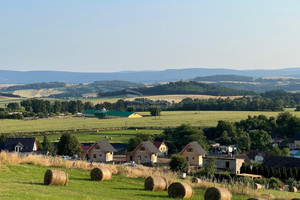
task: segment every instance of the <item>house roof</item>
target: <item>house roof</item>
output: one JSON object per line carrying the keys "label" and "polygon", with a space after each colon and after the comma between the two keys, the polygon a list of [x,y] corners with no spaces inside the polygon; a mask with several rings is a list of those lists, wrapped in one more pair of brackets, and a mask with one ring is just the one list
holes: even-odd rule
{"label": "house roof", "polygon": [[270,156],[269,158],[265,159],[264,163],[263,161],[263,166],[274,167],[272,168],[279,167],[292,168],[297,167],[295,168],[300,168],[300,158],[289,157],[279,156]]}
{"label": "house roof", "polygon": [[129,117],[131,115],[135,113],[133,112],[119,111],[107,111],[107,116],[116,116],[125,117]]}
{"label": "house roof", "polygon": [[116,151],[114,147],[106,140],[101,140],[103,141],[97,141],[96,143],[101,147],[103,151],[108,152],[114,152]]}
{"label": "house roof", "polygon": [[167,145],[162,141],[155,141],[157,142],[153,142],[154,146],[157,148],[159,148],[162,144]]}
{"label": "house roof", "polygon": [[[142,145],[152,153],[155,154],[161,153],[159,151],[154,145],[151,141],[145,141],[141,143],[132,151],[133,152],[135,151]],[[127,152],[130,153],[131,153],[131,152]]]}
{"label": "house roof", "polygon": [[200,155],[204,155],[208,153],[201,147],[201,145],[196,141],[194,141],[190,143],[183,148],[183,150],[179,153],[181,154],[185,148],[188,148],[186,147],[190,146]]}
{"label": "house roof", "polygon": [[248,165],[252,165],[252,162],[251,161],[246,154],[236,154],[232,155],[226,154],[228,155],[220,155],[214,156],[215,158],[230,159],[243,159],[245,163],[250,164]]}
{"label": "house roof", "polygon": [[254,160],[255,158],[255,156],[260,155],[264,156],[265,154],[265,152],[263,151],[254,150],[250,150],[248,154],[247,155],[249,159]]}
{"label": "house roof", "polygon": [[18,144],[21,145],[19,144],[23,145],[21,152],[32,152],[33,150],[34,145],[36,141],[36,138],[7,138],[3,149],[9,151],[13,151],[15,150],[15,146]]}

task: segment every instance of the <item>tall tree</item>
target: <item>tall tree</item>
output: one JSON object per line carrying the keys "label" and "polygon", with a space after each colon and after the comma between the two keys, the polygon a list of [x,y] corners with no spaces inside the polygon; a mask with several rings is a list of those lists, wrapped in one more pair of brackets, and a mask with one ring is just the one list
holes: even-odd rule
{"label": "tall tree", "polygon": [[70,155],[68,156],[78,155],[78,157],[81,153],[81,146],[78,140],[75,136],[73,136],[69,133],[65,133],[61,136],[60,140],[57,145],[57,154],[60,155]]}

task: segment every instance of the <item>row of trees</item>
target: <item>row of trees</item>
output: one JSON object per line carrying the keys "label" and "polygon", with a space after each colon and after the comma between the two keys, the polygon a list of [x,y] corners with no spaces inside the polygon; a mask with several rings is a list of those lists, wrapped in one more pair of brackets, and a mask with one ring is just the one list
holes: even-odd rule
{"label": "row of trees", "polygon": [[290,168],[286,169],[285,167],[279,168],[280,167],[274,168],[273,167],[269,168],[268,166],[256,165],[255,164],[252,168],[251,166],[244,163],[243,164],[240,171],[242,173],[254,174],[261,175],[266,178],[274,177],[282,180],[286,180],[290,178],[294,178],[296,180],[300,180],[300,169],[296,168]]}

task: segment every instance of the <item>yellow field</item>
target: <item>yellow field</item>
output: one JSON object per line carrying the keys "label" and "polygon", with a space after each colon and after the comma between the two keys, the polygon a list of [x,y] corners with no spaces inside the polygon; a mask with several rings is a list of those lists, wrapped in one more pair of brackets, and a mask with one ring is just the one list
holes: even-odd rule
{"label": "yellow field", "polygon": [[[43,119],[26,121],[24,120],[0,120],[0,129],[1,133],[32,132],[55,130],[65,130],[86,129],[90,129],[94,128],[101,129],[107,128],[111,129],[115,128],[134,127],[159,128],[174,127],[184,123],[188,123],[194,126],[204,127],[215,126],[219,120],[226,120],[234,122],[247,118],[248,115],[252,116],[262,114],[266,115],[268,117],[272,116],[274,117],[278,116],[278,112],[271,112],[227,111],[202,111],[195,113],[195,111],[166,111],[161,113],[162,115],[158,117],[151,117],[148,112],[140,112],[145,117],[132,119],[128,118],[108,119],[83,118],[51,119]],[[300,117],[300,112],[294,112],[293,110],[289,110],[293,114]]]}

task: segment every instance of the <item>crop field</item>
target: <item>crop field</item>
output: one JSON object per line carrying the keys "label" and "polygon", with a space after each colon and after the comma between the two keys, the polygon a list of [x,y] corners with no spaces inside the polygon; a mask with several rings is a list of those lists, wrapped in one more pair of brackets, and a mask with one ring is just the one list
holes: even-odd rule
{"label": "crop field", "polygon": [[[72,133],[72,135],[76,136],[79,141],[79,142],[84,143],[93,142],[106,139],[110,142],[117,143],[128,143],[129,139],[135,136],[135,134],[139,133],[146,134],[158,134],[162,133],[163,130],[152,130],[142,129],[134,130],[136,129],[133,129],[129,130],[125,130],[105,131],[94,132],[78,133]],[[54,134],[52,135],[47,135],[47,138],[52,142],[58,142],[61,135],[59,134]],[[32,136],[35,137],[40,141],[42,142],[44,136],[42,135],[36,135]]]}
{"label": "crop field", "polygon": [[[66,169],[61,169],[67,171],[69,175],[69,181],[67,186],[47,186],[43,185],[43,178],[48,167],[35,166],[26,164],[21,165],[3,165],[0,171],[0,199],[11,199],[30,200],[34,199],[55,200],[71,199],[74,200],[91,200],[96,199],[107,200],[120,199],[124,200],[143,199],[158,199],[156,200],[165,199],[169,199],[167,195],[167,191],[161,191],[153,192],[144,190],[144,181],[141,179],[136,179],[128,178],[118,175],[113,175],[113,179],[101,182],[91,181],[90,182],[89,171],[84,170]],[[195,193],[194,197],[191,199],[202,199],[205,191],[198,189],[194,189]],[[240,195],[234,195],[234,200],[243,200],[248,198]]]}
{"label": "crop field", "polygon": [[[253,116],[262,114],[268,117],[272,116],[276,117],[279,112],[240,111],[201,111],[197,112],[193,111],[166,111],[161,113],[161,116],[155,117],[150,116],[148,112],[140,112],[144,116],[141,118],[128,118],[106,119],[86,118],[78,117],[62,119],[49,119],[27,120],[0,120],[0,129],[1,133],[11,133],[34,132],[41,132],[55,130],[65,130],[88,129],[113,129],[117,128],[140,127],[144,127],[150,129],[159,129],[169,127],[175,127],[184,123],[188,123],[194,126],[203,127],[215,126],[219,120],[226,120],[234,122],[247,118],[248,115]],[[288,110],[293,114],[300,117],[300,112],[296,112],[292,110]]]}

